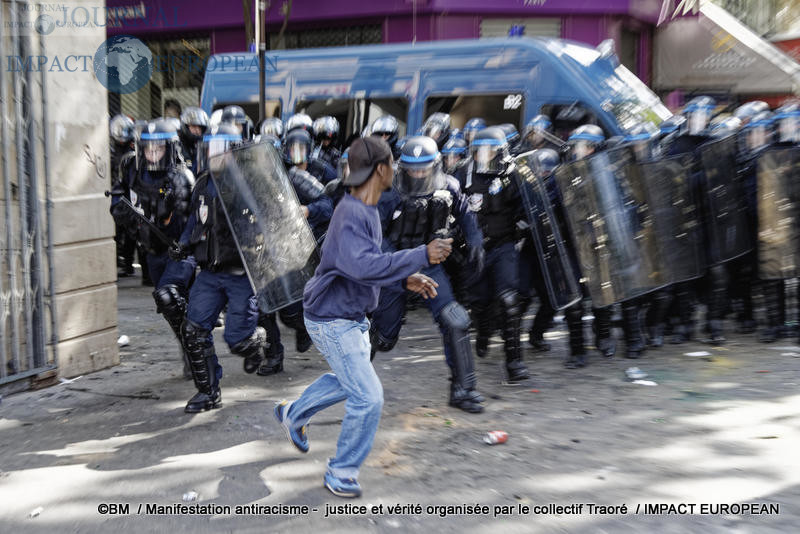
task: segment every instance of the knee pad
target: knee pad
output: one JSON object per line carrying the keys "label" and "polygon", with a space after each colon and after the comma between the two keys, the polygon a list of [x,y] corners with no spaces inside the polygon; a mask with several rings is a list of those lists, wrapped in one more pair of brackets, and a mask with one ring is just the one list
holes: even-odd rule
{"label": "knee pad", "polygon": [[152,294],[157,306],[157,312],[166,316],[175,315],[183,315],[186,310],[186,300],[181,294],[176,285],[172,284],[168,284],[158,288]]}
{"label": "knee pad", "polygon": [[210,331],[187,319],[185,319],[181,326],[181,335],[183,340],[184,346],[188,352],[196,352],[198,353],[207,347],[208,343],[207,339]]}
{"label": "knee pad", "polygon": [[238,355],[245,355],[261,349],[266,343],[267,337],[265,329],[261,326],[257,326],[251,335],[230,348],[231,352]]}
{"label": "knee pad", "polygon": [[498,295],[508,317],[515,317],[521,315],[520,301],[518,292],[514,290],[507,290]]}
{"label": "knee pad", "polygon": [[444,327],[451,331],[468,331],[470,324],[470,318],[467,310],[456,301],[452,301],[443,307],[439,315],[439,319]]}

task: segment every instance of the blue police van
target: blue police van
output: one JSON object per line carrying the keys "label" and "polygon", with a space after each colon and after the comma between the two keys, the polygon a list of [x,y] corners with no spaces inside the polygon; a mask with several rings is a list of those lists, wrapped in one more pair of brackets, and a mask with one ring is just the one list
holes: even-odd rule
{"label": "blue police van", "polygon": [[[556,133],[563,137],[577,125],[590,122],[600,125],[608,136],[623,135],[629,128],[642,123],[656,131],[659,123],[671,114],[655,94],[618,60],[609,40],[594,48],[577,42],[558,39],[516,37],[496,39],[438,41],[433,42],[312,49],[268,51],[266,65],[266,116],[278,116],[285,120],[294,113],[305,112],[313,118],[324,115],[336,116],[342,126],[342,140],[359,133],[377,117],[392,114],[401,125],[400,135],[417,131],[432,112],[448,112],[453,126],[459,128],[472,117],[483,117],[488,124],[511,123],[521,129],[530,118],[543,113],[553,120]],[[231,104],[241,105],[253,120],[258,118],[259,76],[257,55],[250,53],[231,53],[211,56],[208,60],[200,104],[207,113]]]}

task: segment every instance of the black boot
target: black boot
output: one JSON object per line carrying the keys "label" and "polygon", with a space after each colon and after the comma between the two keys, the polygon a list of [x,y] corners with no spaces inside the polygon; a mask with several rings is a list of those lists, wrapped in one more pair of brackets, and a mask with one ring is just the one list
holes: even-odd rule
{"label": "black boot", "polygon": [[444,341],[447,345],[452,362],[451,369],[450,405],[471,413],[477,413],[483,411],[483,407],[479,404],[485,400],[476,390],[477,381],[474,368],[474,363],[469,336],[470,317],[466,309],[454,300],[443,307],[439,315],[438,320]]}
{"label": "black boot", "polygon": [[258,368],[257,374],[261,376],[267,376],[279,373],[283,371],[284,350],[281,344],[268,343],[265,349],[265,358]]}
{"label": "black boot", "polygon": [[605,357],[613,357],[616,351],[616,341],[612,334],[611,310],[607,308],[601,309],[593,309],[594,316],[593,329],[595,333],[595,344],[598,351]]}
{"label": "black boot", "polygon": [[449,404],[450,406],[455,407],[469,413],[481,413],[484,409],[482,405],[474,399],[470,391],[463,389],[457,379],[451,377]]}
{"label": "black boot", "polygon": [[586,364],[586,358],[582,317],[583,313],[582,302],[568,308],[565,312],[565,318],[567,322],[569,337],[570,354],[564,363],[565,367],[571,369],[584,367]]}
{"label": "black boot", "polygon": [[243,357],[244,361],[243,366],[245,373],[250,374],[256,372],[259,368],[263,358],[263,348],[266,342],[266,332],[263,327],[257,326],[252,334],[244,340],[231,347],[231,352],[239,356]]}
{"label": "black boot", "polygon": [[533,349],[538,352],[546,352],[551,350],[551,345],[543,340],[543,333],[532,330],[529,332],[529,336],[528,343]]}
{"label": "black boot", "polygon": [[190,364],[193,379],[198,392],[190,399],[185,408],[185,413],[195,413],[213,409],[221,406],[221,392],[216,379],[216,357],[213,344],[208,342],[209,331],[185,319],[181,329],[183,342],[187,358]]}
{"label": "black boot", "polygon": [[509,382],[516,382],[531,378],[527,368],[522,361],[522,352],[520,339],[521,319],[517,302],[517,295],[515,291],[508,291],[500,294],[500,300],[502,305],[504,322],[503,333],[506,361],[506,369]]}
{"label": "black boot", "polygon": [[295,330],[296,340],[296,351],[299,353],[304,353],[311,347],[312,341],[306,330],[303,318],[303,310],[301,305],[296,304],[287,307],[279,311],[280,318],[285,325]]}
{"label": "black boot", "polygon": [[642,334],[639,312],[639,305],[635,302],[628,302],[622,305],[623,319],[623,328],[626,340],[626,358],[633,359],[639,358],[645,349],[644,338]]}

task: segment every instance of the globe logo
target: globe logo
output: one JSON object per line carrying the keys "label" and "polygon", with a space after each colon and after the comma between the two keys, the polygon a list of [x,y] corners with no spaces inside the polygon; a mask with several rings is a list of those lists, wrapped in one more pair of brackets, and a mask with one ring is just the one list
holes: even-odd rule
{"label": "globe logo", "polygon": [[34,24],[34,28],[36,32],[42,35],[49,35],[53,31],[55,27],[55,23],[53,19],[48,15],[44,14],[37,17]]}
{"label": "globe logo", "polygon": [[95,52],[93,64],[96,76],[102,85],[113,93],[126,94],[138,91],[149,81],[153,71],[153,57],[149,48],[139,39],[130,35],[119,35],[108,38]]}

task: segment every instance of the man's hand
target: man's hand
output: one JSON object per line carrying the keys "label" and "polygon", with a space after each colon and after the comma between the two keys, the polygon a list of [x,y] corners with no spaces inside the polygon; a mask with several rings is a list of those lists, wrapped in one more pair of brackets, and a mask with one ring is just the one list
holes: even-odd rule
{"label": "man's hand", "polygon": [[452,250],[453,238],[441,239],[436,238],[427,245],[427,254],[429,263],[433,265],[441,263],[449,256]]}
{"label": "man's hand", "polygon": [[409,290],[419,294],[425,299],[434,297],[438,294],[435,288],[438,287],[438,283],[426,275],[419,273],[415,273],[406,279],[406,288]]}

